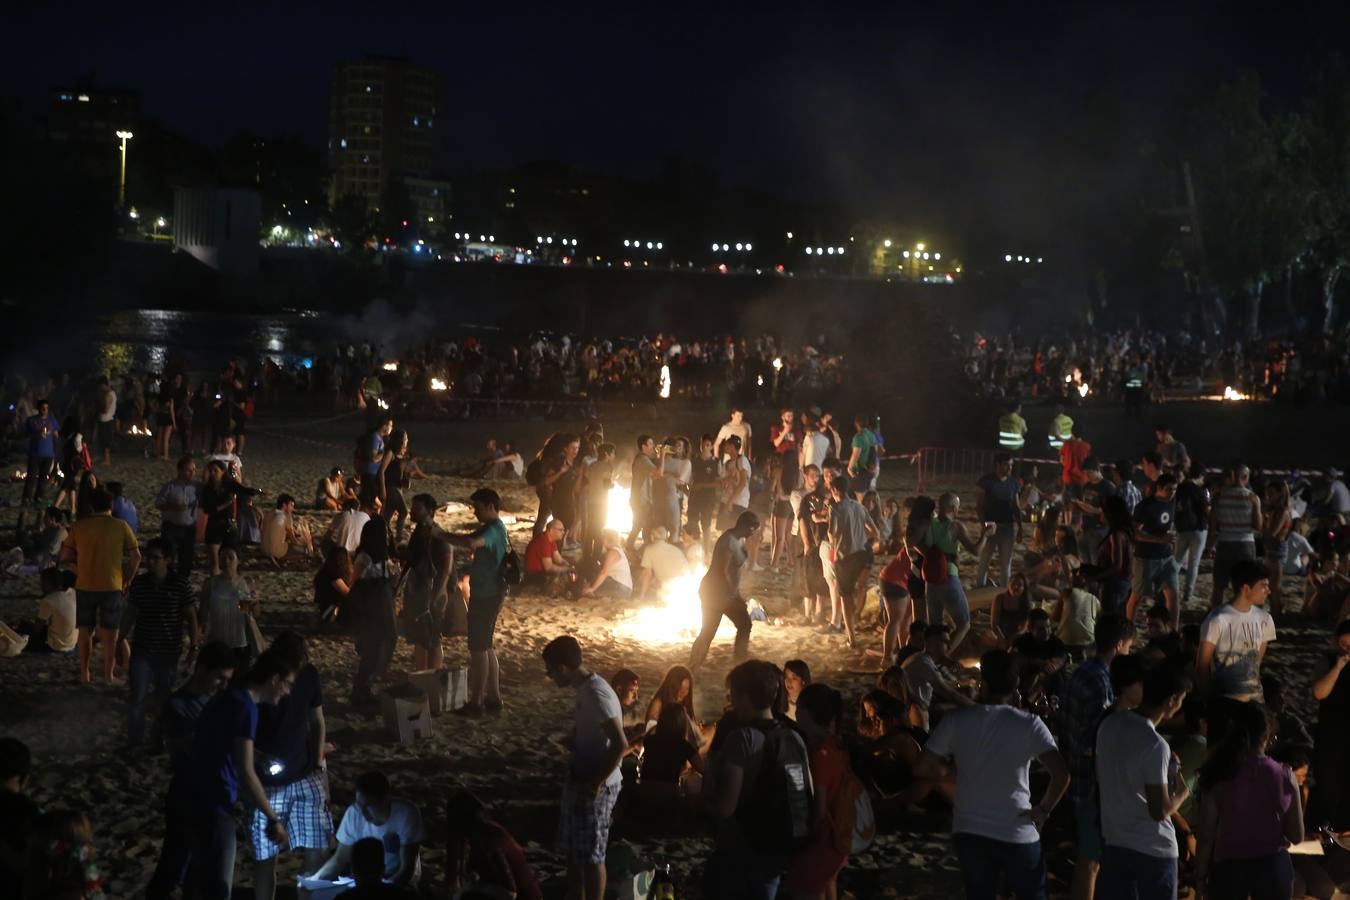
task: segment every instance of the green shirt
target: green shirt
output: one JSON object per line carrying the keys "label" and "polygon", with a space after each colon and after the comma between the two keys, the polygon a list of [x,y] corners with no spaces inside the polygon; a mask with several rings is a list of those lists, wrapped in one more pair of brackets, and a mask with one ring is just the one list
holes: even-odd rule
{"label": "green shirt", "polygon": [[857,466],[859,471],[870,471],[875,467],[876,448],[877,442],[875,436],[870,429],[864,429],[855,434],[852,440],[852,447],[859,450]]}
{"label": "green shirt", "polygon": [[494,598],[501,595],[502,587],[499,573],[501,563],[505,555],[507,546],[507,535],[505,527],[498,519],[485,524],[475,532],[474,536],[483,538],[484,546],[474,551],[473,558],[469,568],[470,602],[475,598]]}

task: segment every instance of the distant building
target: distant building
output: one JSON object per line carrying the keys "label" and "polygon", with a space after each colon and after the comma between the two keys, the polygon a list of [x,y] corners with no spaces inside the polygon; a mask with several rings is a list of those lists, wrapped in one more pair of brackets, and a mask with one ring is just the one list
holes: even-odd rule
{"label": "distant building", "polygon": [[260,202],[258,191],[250,189],[178,188],[174,195],[174,250],[187,253],[210,268],[235,277],[252,275],[257,271],[259,254]]}
{"label": "distant building", "polygon": [[117,136],[118,131],[136,132],[141,120],[141,95],[134,91],[96,88],[91,81],[85,80],[66,86],[59,86],[51,90],[47,119],[48,137],[76,168],[79,175],[105,180],[114,185],[118,176],[120,157],[120,140]]}
{"label": "distant building", "polygon": [[329,197],[331,207],[348,196],[360,197],[368,209],[389,216],[416,217],[420,223],[442,220],[448,207],[450,183],[442,177],[439,138],[446,126],[446,80],[440,72],[399,59],[368,56],[362,60],[339,62],[334,67],[331,80],[328,150],[331,174]]}

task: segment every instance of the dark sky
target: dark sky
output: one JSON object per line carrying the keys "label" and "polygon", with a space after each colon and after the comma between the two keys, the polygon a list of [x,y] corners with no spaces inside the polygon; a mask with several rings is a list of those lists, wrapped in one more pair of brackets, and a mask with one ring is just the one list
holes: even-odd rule
{"label": "dark sky", "polygon": [[918,11],[844,3],[766,3],[589,5],[576,1],[544,4],[484,3],[366,3],[27,4],[10,25],[11,49],[0,57],[5,87],[41,108],[47,88],[92,70],[102,84],[140,89],[147,113],[192,137],[216,145],[241,128],[265,134],[297,133],[319,146],[325,138],[327,80],[331,62],[369,52],[402,56],[442,69],[451,79],[451,168],[457,172],[548,157],[607,172],[643,175],[672,155],[712,164],[730,182],[768,188],[781,195],[832,199],[905,218],[990,208],[1011,223],[1024,214],[1035,232],[1054,227],[1035,211],[1056,160],[1055,136],[1085,113],[1102,91],[1113,92],[1140,121],[1165,101],[1174,85],[1210,73],[1256,68],[1278,98],[1295,97],[1311,65],[1344,38],[1348,16],[1334,5],[1263,7],[1167,4],[927,4]]}

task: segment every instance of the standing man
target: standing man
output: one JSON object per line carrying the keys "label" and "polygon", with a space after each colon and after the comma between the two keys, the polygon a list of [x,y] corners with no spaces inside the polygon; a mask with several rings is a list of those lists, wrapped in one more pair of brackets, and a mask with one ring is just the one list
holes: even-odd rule
{"label": "standing man", "polygon": [[1205,701],[1209,732],[1217,740],[1224,734],[1233,704],[1262,700],[1261,667],[1268,644],[1276,639],[1275,623],[1263,606],[1270,592],[1268,573],[1256,560],[1241,560],[1234,564],[1231,575],[1235,591],[1233,600],[1211,611],[1201,623],[1200,642],[1195,665],[1196,688]]}
{"label": "standing man", "polygon": [[49,403],[46,399],[38,400],[36,413],[27,419],[23,428],[28,438],[27,459],[27,469],[23,494],[23,504],[28,504],[31,500],[40,504],[54,465],[59,428],[57,421],[51,416]]}
{"label": "standing man", "polygon": [[1073,436],[1074,420],[1066,414],[1064,405],[1056,405],[1055,414],[1051,423],[1049,437],[1049,446],[1058,452]]}
{"label": "standing man", "polygon": [[290,844],[286,828],[271,805],[254,769],[254,748],[260,703],[275,704],[288,695],[297,674],[291,661],[269,650],[257,659],[239,687],[214,696],[200,716],[184,775],[188,830],[199,896],[205,900],[227,900],[231,897],[236,853],[236,826],[234,811],[241,789],[249,804],[257,808],[266,822],[266,837],[281,848]]}
{"label": "standing man", "polygon": [[1178,760],[1156,726],[1180,710],[1191,685],[1182,671],[1166,664],[1156,666],[1145,678],[1142,703],[1135,709],[1118,711],[1108,715],[1097,730],[1095,757],[1104,848],[1095,893],[1096,900],[1176,900],[1178,846],[1171,818],[1190,795]]}
{"label": "standing man", "polygon": [[830,588],[826,580],[820,549],[822,542],[827,541],[831,498],[823,484],[820,469],[812,463],[803,469],[804,484],[802,494],[797,506],[798,528],[802,543],[803,553],[801,563],[804,570],[805,614],[808,625],[822,625],[829,627],[830,621],[825,611],[830,601]]}
{"label": "standing man", "polygon": [[1021,404],[1016,400],[1008,404],[1007,410],[1000,418],[998,423],[999,441],[999,446],[1014,455],[1020,454],[1024,447],[1028,427],[1026,421],[1021,415]]}
{"label": "standing man", "polygon": [[1179,570],[1174,553],[1177,537],[1175,529],[1175,497],[1176,479],[1172,474],[1164,472],[1158,475],[1152,494],[1139,502],[1134,512],[1135,527],[1132,590],[1126,606],[1126,619],[1133,623],[1140,600],[1150,600],[1161,592],[1167,607],[1171,611],[1173,628],[1179,628],[1180,606],[1178,602],[1179,584]]}
{"label": "standing man", "polygon": [[1021,518],[1017,504],[1022,482],[1012,474],[1012,456],[1005,452],[999,452],[994,459],[994,471],[983,476],[977,483],[977,500],[982,523],[994,523],[995,528],[990,540],[986,541],[979,554],[975,583],[978,588],[990,585],[988,574],[995,550],[998,551],[1002,579],[996,583],[1004,588],[1010,582],[1015,541],[1021,538]]}
{"label": "standing man", "polygon": [[726,616],[736,627],[734,658],[739,661],[747,657],[751,626],[751,622],[745,601],[740,592],[741,571],[747,560],[746,540],[761,526],[754,512],[746,511],[740,514],[734,526],[723,533],[715,544],[708,570],[701,581],[699,591],[702,610],[702,628],[691,649],[690,668],[697,670],[705,659],[722,617]]}
{"label": "standing man", "polygon": [[1061,465],[1061,477],[1066,497],[1075,499],[1081,496],[1086,477],[1084,470],[1084,464],[1091,455],[1092,445],[1081,437],[1081,426],[1075,423],[1071,427],[1071,433],[1059,449],[1059,457]]}
{"label": "standing man", "polygon": [[569,857],[569,877],[572,895],[585,900],[603,900],[606,883],[605,859],[612,813],[623,783],[619,767],[628,745],[623,730],[623,712],[617,694],[604,678],[582,667],[582,650],[574,637],[567,635],[553,639],[542,652],[547,675],[559,687],[575,690],[575,722],[572,760],[563,788],[559,826],[560,844]]}
{"label": "standing man", "polygon": [[[990,650],[981,656],[981,703],[947,712],[933,732],[916,766],[915,777],[941,779],[948,765],[955,763],[957,784],[954,802],[953,834],[967,900],[993,900],[1002,892],[1015,894],[1021,900],[1034,900],[1045,897],[1045,859],[1040,837],[1045,823],[1069,784],[1068,770],[1045,723],[1034,715],[1011,705],[1018,686],[1016,662],[1006,651]],[[1029,767],[1037,759],[1051,777],[1038,803],[1031,804]]]}
{"label": "standing man", "polygon": [[93,650],[93,637],[96,630],[103,649],[102,675],[111,685],[116,659],[117,630],[120,624],[124,596],[134,579],[141,563],[141,554],[134,534],[126,523],[111,516],[112,498],[105,488],[99,487],[93,491],[91,498],[91,515],[77,521],[72,527],[62,547],[61,564],[75,569],[80,684],[91,683],[90,667]]}
{"label": "standing man", "polygon": [[1085,478],[1081,491],[1081,497],[1072,501],[1073,507],[1080,515],[1079,557],[1085,560],[1095,560],[1101,543],[1106,538],[1107,530],[1102,511],[1107,498],[1116,495],[1116,489],[1113,483],[1104,477],[1099,462],[1091,456],[1082,465]]}
{"label": "standing man", "polygon": [[1184,444],[1175,438],[1169,425],[1161,423],[1155,426],[1156,450],[1166,467],[1183,472],[1187,471],[1192,464],[1186,448]]}
{"label": "standing man", "polygon": [[197,497],[202,485],[197,480],[197,462],[189,456],[182,456],[178,461],[178,475],[159,489],[159,494],[155,496],[155,509],[159,510],[159,536],[172,544],[177,562],[173,570],[183,579],[189,579],[192,574],[192,560],[197,547],[193,545],[197,538]]}
{"label": "standing man", "polygon": [[1232,572],[1239,561],[1256,560],[1256,537],[1260,532],[1262,523],[1260,498],[1248,488],[1251,471],[1241,462],[1233,462],[1225,472],[1225,481],[1212,505],[1209,527],[1210,542],[1214,548],[1213,571],[1213,588],[1210,605],[1212,609],[1221,607]]}
{"label": "standing man", "polygon": [[657,474],[656,449],[654,437],[644,434],[637,437],[637,451],[631,464],[630,494],[629,501],[632,512],[632,524],[627,540],[628,551],[634,551],[639,533],[645,534],[645,530],[650,527],[653,514],[653,491],[652,478]]}
{"label": "standing man", "polygon": [[1190,601],[1198,575],[1200,560],[1204,553],[1210,516],[1210,492],[1204,483],[1205,473],[1203,465],[1192,463],[1185,479],[1179,482],[1174,495],[1175,511],[1175,523],[1177,538],[1174,554],[1177,560],[1179,572],[1185,574],[1184,588],[1178,606],[1183,607]]}
{"label": "standing man", "polygon": [[1092,900],[1102,854],[1096,781],[1095,749],[1098,726],[1116,699],[1110,675],[1112,664],[1117,657],[1129,655],[1133,639],[1133,630],[1119,615],[1107,614],[1097,619],[1094,632],[1094,654],[1075,670],[1068,683],[1064,710],[1065,726],[1062,734],[1071,777],[1070,788],[1077,828],[1077,855],[1071,886],[1071,900]]}
{"label": "standing man", "polygon": [[847,472],[853,493],[859,501],[871,489],[874,476],[879,469],[879,455],[877,438],[870,428],[871,419],[860,414],[854,418],[855,433],[852,439],[850,457],[847,463]]}
{"label": "standing man", "polygon": [[808,467],[813,465],[819,468],[831,454],[833,447],[832,441],[823,431],[823,421],[820,416],[814,416],[808,420],[807,426],[801,439],[800,456],[800,466],[803,471]]}
{"label": "standing man", "polygon": [[835,555],[835,571],[838,584],[838,608],[832,611],[836,625],[841,615],[847,641],[850,647],[856,647],[855,621],[859,611],[855,606],[855,599],[865,597],[866,581],[871,571],[872,558],[871,541],[877,538],[877,532],[866,510],[850,495],[841,479],[836,479],[830,487],[834,503],[830,511],[828,531]]}
{"label": "standing man", "polygon": [[[410,514],[414,527],[403,556],[408,572],[404,597],[405,637],[413,647],[413,670],[439,670],[443,664],[442,633],[461,634],[464,625],[462,609],[452,610],[449,603],[449,581],[453,566],[453,552],[447,535],[433,520],[438,503],[431,494],[421,493],[414,496],[410,503]],[[554,531],[562,528],[562,522],[553,520]]]}
{"label": "standing man", "polygon": [[197,603],[185,580],[172,570],[173,547],[165,539],[157,538],[148,543],[145,557],[148,570],[131,584],[119,629],[121,636],[130,635],[131,657],[129,671],[128,744],[134,749],[139,747],[144,737],[146,699],[153,689],[156,709],[160,711],[173,689],[181,656],[185,623],[192,651],[196,651],[198,630]]}
{"label": "standing man", "polygon": [[722,425],[716,437],[715,444],[716,451],[720,454],[723,441],[732,436],[736,436],[740,439],[742,450],[747,458],[754,459],[751,444],[752,428],[744,419],[744,411],[739,407],[731,407],[729,421]]}
{"label": "standing man", "polygon": [[500,498],[496,491],[489,488],[480,488],[470,496],[469,501],[480,527],[471,533],[447,535],[450,545],[472,550],[473,556],[469,568],[467,610],[469,669],[468,702],[455,713],[476,718],[484,713],[499,714],[503,707],[500,691],[499,663],[493,647],[496,623],[501,610],[505,589],[499,571],[507,549],[508,535],[500,519]]}
{"label": "standing man", "polygon": [[[287,631],[274,638],[269,652],[281,655],[297,672],[291,692],[276,702],[259,704],[254,769],[268,800],[290,839],[289,847],[303,852],[306,873],[323,864],[334,829],[328,805],[329,793],[325,758],[326,732],[320,675],[309,659],[304,639],[298,633]],[[285,848],[269,837],[269,822],[261,810],[255,807],[250,814],[250,831],[254,849],[254,887],[256,900],[272,900],[275,893],[277,855]]]}

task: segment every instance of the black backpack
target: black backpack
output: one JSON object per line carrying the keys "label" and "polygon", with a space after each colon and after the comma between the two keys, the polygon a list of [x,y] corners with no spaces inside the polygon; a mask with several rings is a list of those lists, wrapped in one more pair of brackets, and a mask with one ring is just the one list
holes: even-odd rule
{"label": "black backpack", "polygon": [[529,463],[525,472],[525,480],[528,486],[536,486],[544,479],[544,464],[542,459],[536,458]]}
{"label": "black backpack", "polygon": [[813,800],[809,771],[809,761],[803,741],[792,728],[776,719],[756,721],[745,726],[761,731],[765,741],[758,775],[738,805],[736,816],[749,846],[756,851],[767,855],[794,856],[806,847],[810,834]]}
{"label": "black backpack", "polygon": [[519,586],[523,581],[524,576],[522,560],[512,546],[508,537],[507,548],[499,565],[498,578],[504,589],[510,589]]}

